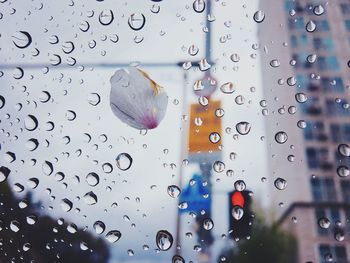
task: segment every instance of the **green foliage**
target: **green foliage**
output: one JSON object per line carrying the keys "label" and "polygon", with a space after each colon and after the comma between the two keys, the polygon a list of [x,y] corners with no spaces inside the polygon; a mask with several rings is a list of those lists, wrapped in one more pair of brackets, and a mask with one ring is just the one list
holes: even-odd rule
{"label": "green foliage", "polygon": [[293,236],[292,236],[275,225],[269,226],[265,224],[260,220],[255,220],[251,238],[248,240],[242,240],[237,243],[238,247],[229,251],[226,255],[226,259],[225,263],[251,263],[255,262],[264,263],[292,263],[296,262],[296,242]]}

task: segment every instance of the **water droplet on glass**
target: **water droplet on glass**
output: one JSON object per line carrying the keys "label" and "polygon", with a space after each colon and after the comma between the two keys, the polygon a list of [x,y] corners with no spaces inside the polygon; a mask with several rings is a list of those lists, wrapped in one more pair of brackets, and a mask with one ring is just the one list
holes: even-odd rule
{"label": "water droplet on glass", "polygon": [[324,217],[323,217],[319,219],[318,222],[319,226],[324,229],[328,229],[330,225],[331,224],[329,219]]}
{"label": "water droplet on glass", "polygon": [[206,230],[211,230],[214,226],[214,221],[213,223],[212,219],[208,218],[206,219],[204,219],[203,222],[203,228]]}
{"label": "water droplet on glass", "polygon": [[96,173],[93,172],[89,173],[86,177],[86,182],[91,186],[96,186],[99,182],[99,177]]}
{"label": "water droplet on glass", "polygon": [[2,166],[0,168],[0,182],[4,182],[7,178],[11,171],[11,170],[6,167]]}
{"label": "water droplet on glass", "polygon": [[10,223],[10,229],[14,232],[18,232],[20,229],[20,223],[16,220],[12,220]]}
{"label": "water droplet on glass", "polygon": [[337,169],[337,173],[339,177],[345,177],[349,176],[350,173],[350,169],[346,166],[342,166],[344,165],[340,166]]}
{"label": "water droplet on glass", "polygon": [[234,186],[236,191],[240,191],[240,192],[245,190],[246,186],[245,182],[242,180],[237,180],[234,184]]}
{"label": "water droplet on glass", "polygon": [[24,31],[18,31],[12,36],[13,42],[14,45],[18,48],[23,49],[28,47],[32,42],[32,38],[30,34],[28,32]]}
{"label": "water droplet on glass", "polygon": [[111,24],[112,23],[114,19],[114,15],[112,10],[104,10],[100,13],[99,17],[99,21],[102,25],[106,26]]}
{"label": "water droplet on glass", "polygon": [[65,115],[66,119],[69,121],[73,121],[76,117],[76,113],[72,110],[68,110]]}
{"label": "water droplet on glass", "polygon": [[250,132],[251,128],[251,124],[247,122],[240,122],[236,124],[236,131],[240,134],[242,135],[246,135]]}
{"label": "water droplet on glass", "polygon": [[216,132],[212,132],[209,136],[210,143],[211,142],[215,144],[218,143],[221,139],[221,138],[220,134]]}
{"label": "water droplet on glass", "polygon": [[117,156],[116,160],[116,164],[119,169],[124,171],[129,169],[131,167],[133,160],[131,156],[127,153],[121,153]]}
{"label": "water droplet on glass", "polygon": [[103,171],[106,173],[111,173],[113,170],[113,166],[109,163],[104,163],[102,166]]}
{"label": "water droplet on glass", "polygon": [[53,166],[51,162],[47,161],[45,161],[42,165],[42,170],[44,174],[48,176],[52,174],[53,170]]}
{"label": "water droplet on glass", "polygon": [[111,230],[113,231],[109,231],[106,235],[107,242],[108,240],[110,243],[114,243],[118,241],[121,237],[122,236],[120,231],[116,230]]}
{"label": "water droplet on glass", "polygon": [[281,131],[279,133],[278,131],[275,135],[275,139],[277,143],[282,144],[286,142],[288,138],[288,136],[285,132]]}
{"label": "water droplet on glass", "polygon": [[233,53],[230,57],[231,61],[235,62],[239,62],[240,61],[240,57],[237,53]]}
{"label": "water droplet on glass", "polygon": [[274,182],[275,187],[279,190],[283,190],[285,189],[287,185],[287,181],[285,179],[281,178],[277,178]]}
{"label": "water droplet on glass", "polygon": [[302,93],[297,93],[295,96],[296,101],[300,103],[304,103],[307,101],[307,97],[306,94]]}
{"label": "water droplet on glass", "polygon": [[271,67],[272,67],[276,68],[280,66],[280,62],[276,59],[274,59],[270,61],[270,63]]}
{"label": "water droplet on glass", "polygon": [[338,151],[342,156],[349,157],[350,155],[350,149],[349,145],[345,144],[339,144],[338,147]]}
{"label": "water droplet on glass", "polygon": [[221,161],[215,161],[213,165],[213,170],[218,173],[220,173],[224,171],[225,169],[225,163],[224,163]]}
{"label": "water droplet on glass", "polygon": [[146,20],[144,15],[141,13],[134,13],[132,14],[131,14],[128,20],[128,25],[129,23],[130,28],[136,31],[140,30],[144,27],[145,23]]}
{"label": "water droplet on glass", "polygon": [[243,208],[237,205],[233,207],[231,212],[232,216],[235,220],[240,220],[243,216],[244,212]]}
{"label": "water droplet on glass", "polygon": [[95,229],[96,234],[102,234],[105,230],[105,224],[101,221],[96,221],[93,225],[94,231]]}
{"label": "water droplet on glass", "polygon": [[175,198],[176,198],[181,194],[181,190],[178,186],[174,185],[171,185],[167,187],[167,192],[170,197]]}
{"label": "water droplet on glass", "polygon": [[87,193],[83,196],[83,198],[84,202],[89,205],[93,205],[97,203],[98,202],[96,194],[95,194],[91,191]]}
{"label": "water droplet on glass", "polygon": [[316,29],[316,25],[311,19],[308,23],[307,21],[306,27],[306,31],[312,33],[310,32],[314,32]]}
{"label": "water droplet on glass", "polygon": [[202,13],[205,9],[205,7],[206,5],[204,0],[195,0],[193,3],[193,7],[194,11],[198,13]]}
{"label": "water droplet on glass", "polygon": [[316,5],[313,10],[313,13],[318,16],[322,15],[324,12],[325,11],[323,6],[321,5]]}
{"label": "water droplet on glass", "polygon": [[317,55],[315,54],[311,54],[307,56],[307,61],[310,63],[314,63],[316,61],[317,57]]}
{"label": "water droplet on glass", "polygon": [[171,234],[167,231],[165,230],[161,230],[157,232],[156,239],[156,244],[158,248],[162,251],[166,251],[170,249],[173,243],[173,238]]}
{"label": "water droplet on glass", "polygon": [[211,66],[208,62],[207,59],[201,59],[199,62],[199,68],[201,71],[205,71],[211,68]]}
{"label": "water droplet on glass", "polygon": [[195,45],[191,45],[188,50],[189,55],[194,56],[198,54],[199,50],[199,48]]}
{"label": "water droplet on glass", "polygon": [[100,102],[100,95],[96,93],[90,93],[88,97],[88,101],[90,105],[95,106],[97,106]]}
{"label": "water droplet on glass", "polygon": [[265,13],[261,10],[257,10],[259,11],[255,12],[253,18],[255,22],[259,23],[263,22],[265,18]]}
{"label": "water droplet on glass", "polygon": [[73,203],[71,201],[66,198],[64,199],[62,199],[60,205],[63,211],[68,212],[72,209],[73,205]]}
{"label": "water droplet on glass", "polygon": [[174,255],[172,259],[172,263],[185,263],[185,260],[179,255]]}
{"label": "water droplet on glass", "polygon": [[38,126],[38,121],[36,117],[32,115],[27,115],[24,120],[24,124],[25,128],[29,131],[34,131]]}
{"label": "water droplet on glass", "polygon": [[225,83],[222,85],[220,87],[221,92],[225,93],[226,94],[230,94],[234,92],[235,90],[235,86],[232,82],[229,82]]}

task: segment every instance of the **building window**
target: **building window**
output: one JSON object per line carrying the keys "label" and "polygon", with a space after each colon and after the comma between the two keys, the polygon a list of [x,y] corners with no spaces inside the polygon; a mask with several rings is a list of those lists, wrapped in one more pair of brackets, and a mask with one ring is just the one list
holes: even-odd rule
{"label": "building window", "polygon": [[321,31],[329,31],[330,29],[329,24],[327,20],[317,20],[315,21],[314,21],[316,25],[316,30]]}
{"label": "building window", "polygon": [[342,13],[345,14],[350,14],[350,4],[346,3],[341,3],[340,5]]}
{"label": "building window", "polygon": [[304,18],[302,17],[298,17],[294,18],[289,18],[288,21],[288,25],[289,29],[296,29],[296,30],[300,29],[304,29],[305,27]]}
{"label": "building window", "polygon": [[347,203],[350,203],[350,181],[341,181],[341,189],[342,193],[343,201]]}
{"label": "building window", "polygon": [[342,99],[342,103],[337,103],[333,100],[335,99],[328,98],[327,100],[326,98],[326,103],[327,115],[332,116],[346,116],[350,115],[350,111],[348,109],[344,109],[342,105],[347,104],[347,101],[344,99]]}
{"label": "building window", "polygon": [[334,70],[339,70],[340,68],[340,66],[336,57],[334,56],[330,56],[328,57],[319,57],[317,61],[318,61],[318,66],[319,70],[323,71]]}
{"label": "building window", "polygon": [[323,88],[325,92],[344,92],[344,87],[343,80],[339,77],[331,78],[323,77],[321,81]]}
{"label": "building window", "polygon": [[320,141],[325,141],[328,139],[326,134],[325,133],[325,129],[324,124],[323,122],[315,121],[317,122],[307,121],[307,124],[305,129],[304,130],[304,137],[306,140],[313,141],[311,140]]}
{"label": "building window", "polygon": [[319,223],[318,223],[321,218],[326,218],[330,220],[331,222],[335,222],[340,220],[340,214],[339,209],[333,208],[328,209],[330,208],[325,209],[321,208],[316,208],[315,211],[315,215],[316,223],[319,235],[328,235],[333,233],[332,229],[331,227],[327,228],[323,228],[319,226]]}
{"label": "building window", "polygon": [[320,262],[323,263],[333,262],[340,263],[347,263],[347,259],[346,250],[344,246],[332,246],[325,244],[321,244],[319,247],[319,252]]}
{"label": "building window", "polygon": [[340,124],[336,123],[332,123],[331,125],[330,123],[330,129],[331,133],[332,141],[337,143],[344,142],[350,142],[350,123]]}
{"label": "building window", "polygon": [[330,177],[323,177],[321,178],[312,178],[311,181],[311,185],[313,197],[314,201],[319,202],[324,202],[335,201],[337,200],[336,195],[334,180]]}
{"label": "building window", "polygon": [[334,49],[334,43],[332,38],[330,37],[322,37],[324,38],[319,37],[315,37],[313,40],[314,46],[316,50],[322,50],[333,51]]}
{"label": "building window", "polygon": [[345,24],[347,31],[350,31],[350,20],[345,20]]}

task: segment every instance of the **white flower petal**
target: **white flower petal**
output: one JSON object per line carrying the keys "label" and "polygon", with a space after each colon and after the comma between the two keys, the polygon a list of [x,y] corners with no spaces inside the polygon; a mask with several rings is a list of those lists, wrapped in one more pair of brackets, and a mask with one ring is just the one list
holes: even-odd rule
{"label": "white flower petal", "polygon": [[157,84],[144,72],[134,67],[130,67],[127,72],[123,69],[117,70],[110,80],[111,84],[110,103],[113,113],[121,120],[131,126],[138,129],[152,129],[158,126],[161,120],[164,118],[168,101],[168,97],[161,87]]}

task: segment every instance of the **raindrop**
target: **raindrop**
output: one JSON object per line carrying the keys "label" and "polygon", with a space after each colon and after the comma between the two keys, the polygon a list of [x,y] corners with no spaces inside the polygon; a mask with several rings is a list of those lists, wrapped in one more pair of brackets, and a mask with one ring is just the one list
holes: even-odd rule
{"label": "raindrop", "polygon": [[350,149],[349,145],[345,144],[339,144],[338,148],[338,152],[343,156],[348,157],[350,156]]}
{"label": "raindrop", "polygon": [[213,223],[212,219],[208,218],[206,219],[204,219],[203,222],[203,228],[206,230],[211,230],[214,226],[214,221]]}
{"label": "raindrop", "polygon": [[224,171],[225,169],[225,163],[224,163],[221,161],[215,161],[213,165],[213,170],[218,173],[220,173]]}
{"label": "raindrop", "polygon": [[314,7],[313,12],[315,15],[319,16],[323,14],[324,12],[325,11],[323,6],[322,5],[318,5]]}
{"label": "raindrop", "polygon": [[310,32],[314,32],[316,29],[316,25],[311,19],[308,23],[307,21],[306,27],[306,31],[312,33]]}
{"label": "raindrop", "polygon": [[344,240],[345,238],[344,231],[343,231],[339,229],[340,230],[337,230],[334,234],[334,236],[335,240],[336,240],[340,242]]}
{"label": "raindrop", "polygon": [[221,137],[219,133],[217,132],[212,132],[209,136],[210,143],[211,142],[215,144],[218,143],[221,139]]}
{"label": "raindrop", "polygon": [[230,94],[234,92],[235,90],[235,86],[232,82],[229,82],[225,83],[222,85],[220,87],[221,92],[225,93],[226,94]]}
{"label": "raindrop", "polygon": [[33,177],[33,178],[28,179],[27,184],[31,189],[35,189],[39,184],[39,180],[38,179]]}
{"label": "raindrop", "polygon": [[20,223],[16,220],[12,220],[10,223],[10,229],[14,232],[18,232],[20,229]]}
{"label": "raindrop", "polygon": [[297,93],[295,96],[296,101],[300,103],[304,103],[307,101],[307,97],[306,94],[302,93]]}
{"label": "raindrop", "polygon": [[337,173],[339,177],[345,177],[349,176],[350,172],[349,168],[346,166],[339,166],[337,169]]}
{"label": "raindrop", "polygon": [[211,68],[211,66],[208,62],[207,59],[201,59],[199,62],[199,68],[201,71],[205,71]]}
{"label": "raindrop", "polygon": [[112,23],[114,19],[114,15],[112,11],[113,10],[104,10],[100,13],[99,17],[99,21],[102,25],[106,26],[111,24]]}
{"label": "raindrop", "polygon": [[318,222],[319,226],[324,229],[328,229],[330,225],[331,224],[329,219],[324,217],[323,217],[319,219]]}
{"label": "raindrop", "polygon": [[90,93],[88,97],[88,101],[90,105],[95,106],[97,106],[100,102],[100,95],[96,93]]}
{"label": "raindrop", "polygon": [[42,91],[41,94],[40,99],[39,97],[40,102],[45,103],[49,101],[51,97],[50,93],[47,91]]}
{"label": "raindrop", "polygon": [[16,67],[13,72],[13,77],[18,80],[19,79],[21,79],[24,75],[24,70],[22,68],[18,67]]}
{"label": "raindrop", "polygon": [[172,263],[185,263],[185,260],[179,255],[174,255],[172,259]]}
{"label": "raindrop", "polygon": [[242,95],[238,95],[235,99],[235,101],[237,105],[241,105],[244,104],[245,100],[245,99]]}
{"label": "raindrop", "polygon": [[16,160],[16,156],[15,153],[11,152],[6,152],[4,156],[4,158],[7,163],[11,163],[15,161]]}
{"label": "raindrop", "polygon": [[189,55],[194,56],[198,54],[199,50],[199,48],[195,45],[191,45],[188,49],[188,51]]}
{"label": "raindrop", "polygon": [[73,121],[76,117],[76,113],[73,111],[72,110],[68,110],[65,115],[66,119],[69,121]]}
{"label": "raindrop", "polygon": [[111,230],[113,231],[109,231],[106,235],[107,242],[108,240],[110,243],[114,243],[118,241],[121,237],[122,236],[120,231],[116,230]]}
{"label": "raindrop", "polygon": [[277,178],[274,182],[275,187],[279,190],[283,190],[285,189],[287,185],[287,181],[285,179],[281,178]]}
{"label": "raindrop", "polygon": [[62,49],[65,54],[70,54],[75,48],[74,43],[70,41],[68,41],[62,44]]}
{"label": "raindrop", "polygon": [[59,66],[57,65],[61,64],[62,61],[61,56],[57,55],[58,54],[53,54],[50,59],[50,62],[52,66]]}
{"label": "raindrop", "polygon": [[174,185],[171,185],[167,187],[167,192],[170,197],[175,198],[176,198],[181,194],[181,190],[178,186]]}
{"label": "raindrop", "polygon": [[37,216],[33,215],[30,215],[26,217],[26,222],[30,225],[34,225],[37,221],[38,220]]}
{"label": "raindrop", "polygon": [[24,31],[18,31],[11,37],[15,40],[13,40],[13,44],[18,48],[23,49],[28,47],[32,42],[32,38],[30,34],[28,32]]}
{"label": "raindrop", "polygon": [[240,192],[245,190],[246,186],[245,182],[242,180],[237,180],[234,184],[234,186],[236,191],[240,191]]}
{"label": "raindrop", "polygon": [[91,186],[96,186],[99,182],[99,177],[96,173],[93,172],[89,173],[86,177],[86,182]]}
{"label": "raindrop", "polygon": [[236,124],[236,129],[238,133],[242,135],[246,135],[250,132],[251,128],[251,124],[247,122],[240,122]]}
{"label": "raindrop", "polygon": [[232,216],[235,220],[240,220],[243,216],[244,212],[243,208],[237,205],[233,207],[231,212]]}
{"label": "raindrop", "polygon": [[128,25],[129,23],[130,28],[136,31],[140,30],[144,27],[145,23],[145,16],[141,13],[135,13],[131,14],[128,20]]}
{"label": "raindrop", "polygon": [[173,238],[171,234],[167,231],[165,230],[161,230],[157,232],[156,239],[156,244],[158,248],[162,251],[166,251],[170,249],[173,243]]}
{"label": "raindrop", "polygon": [[116,164],[119,169],[124,171],[129,169],[131,167],[133,160],[131,156],[127,153],[121,153],[117,156],[116,160]]}
{"label": "raindrop", "polygon": [[73,203],[71,201],[66,198],[64,199],[62,199],[60,205],[63,211],[68,212],[72,209],[73,205]]}
{"label": "raindrop", "polygon": [[47,161],[45,161],[42,165],[42,170],[44,174],[48,176],[52,174],[53,170],[53,166],[51,162]]}
{"label": "raindrop", "polygon": [[34,131],[38,126],[38,121],[36,117],[32,115],[27,115],[24,120],[24,124],[25,128],[29,131]]}
{"label": "raindrop", "polygon": [[101,221],[96,221],[93,225],[94,231],[95,229],[96,234],[102,234],[105,230],[105,224]]}
{"label": "raindrop", "polygon": [[205,7],[206,5],[204,0],[195,0],[193,3],[193,7],[194,11],[198,13],[202,13],[205,9]]}
{"label": "raindrop", "polygon": [[282,144],[286,142],[288,138],[288,136],[285,132],[281,131],[279,133],[278,131],[275,135],[275,139],[277,143]]}
{"label": "raindrop", "polygon": [[280,62],[276,59],[272,60],[270,62],[271,67],[272,67],[276,68],[280,66]]}
{"label": "raindrop", "polygon": [[87,193],[83,196],[83,198],[84,202],[89,205],[93,205],[97,203],[98,199],[97,201],[97,196],[91,191]]}
{"label": "raindrop", "polygon": [[265,17],[265,13],[261,10],[260,10],[256,12],[255,11],[253,18],[255,22],[260,23],[264,21]]}
{"label": "raindrop", "polygon": [[316,61],[317,57],[317,55],[315,54],[311,54],[307,56],[307,61],[310,63],[314,63]]}
{"label": "raindrop", "polygon": [[89,22],[87,21],[83,21],[85,22],[81,22],[79,25],[79,29],[83,32],[87,32],[89,30],[90,26]]}
{"label": "raindrop", "polygon": [[11,170],[6,167],[2,166],[0,168],[0,182],[4,182],[7,178],[11,171]]}
{"label": "raindrop", "polygon": [[102,166],[102,168],[104,172],[109,174],[110,173],[113,171],[113,166],[109,163],[104,163]]}
{"label": "raindrop", "polygon": [[240,61],[240,57],[237,53],[233,53],[230,57],[231,61],[235,62],[239,62]]}

